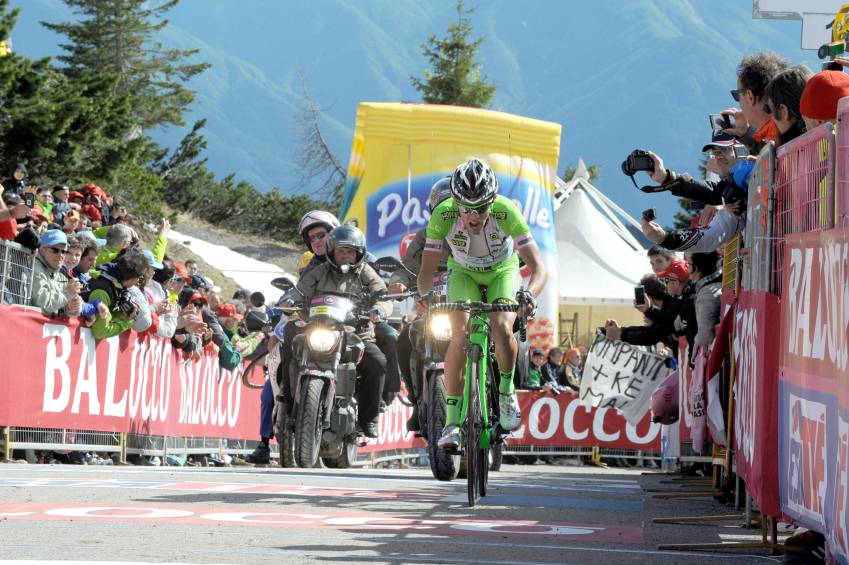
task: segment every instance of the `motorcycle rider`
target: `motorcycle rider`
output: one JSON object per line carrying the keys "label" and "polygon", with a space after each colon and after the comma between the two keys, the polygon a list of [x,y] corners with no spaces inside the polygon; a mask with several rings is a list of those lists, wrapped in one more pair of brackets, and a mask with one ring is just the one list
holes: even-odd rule
{"label": "motorcycle rider", "polygon": [[[419,316],[413,323],[405,326],[398,339],[397,344],[398,358],[402,377],[413,404],[413,412],[406,424],[407,431],[416,432],[420,431],[417,396],[422,389],[421,374],[411,375],[410,364],[413,346],[410,340],[410,331],[412,326],[416,324],[416,331],[420,331],[418,327],[424,324],[424,319],[420,317],[423,304],[417,304],[416,309]],[[389,283],[389,293],[404,293],[410,287],[416,285],[416,278],[421,266],[421,257],[426,243],[426,228],[417,232],[414,239],[410,242],[402,261],[403,268],[396,270],[391,276]],[[428,207],[430,214],[442,202],[451,197],[450,177],[444,177],[435,183],[431,188],[428,200]],[[450,251],[447,246],[443,248],[439,263],[439,268],[444,271]]]}
{"label": "motorcycle rider", "polygon": [[[298,282],[297,289],[303,296],[307,306],[315,294],[340,292],[359,297],[363,297],[386,291],[386,285],[378,274],[365,262],[366,250],[365,236],[358,228],[345,225],[332,230],[327,241],[326,261],[305,273]],[[386,358],[375,342],[373,324],[370,320],[357,325],[357,333],[364,343],[364,356],[357,366],[358,380],[356,395],[359,407],[358,411],[359,427],[365,436],[375,439],[378,435],[377,422],[380,400],[386,368]],[[373,306],[387,316],[392,312],[392,302],[380,301]]]}
{"label": "motorcycle rider", "polygon": [[[329,233],[340,225],[339,220],[331,213],[321,210],[314,210],[305,214],[300,221],[298,231],[312,256],[308,264],[298,273],[301,278],[313,269],[326,263],[326,250]],[[292,356],[292,344],[295,336],[302,332],[302,328],[297,327],[293,319],[283,326],[283,339],[281,343],[281,359],[277,377],[281,383],[282,394],[286,402],[287,413],[291,414],[293,399],[290,386],[291,377],[289,373]]]}
{"label": "motorcycle rider", "polygon": [[[432,212],[427,229],[427,237],[417,284],[419,292],[423,295],[431,289],[433,276],[446,243],[450,246],[448,293],[450,301],[481,301],[481,288],[486,287],[486,299],[491,303],[516,303],[519,280],[519,256],[531,271],[526,297],[528,315],[533,316],[536,296],[543,290],[547,276],[540,251],[521,212],[511,200],[498,194],[498,180],[491,167],[473,157],[454,171],[450,183],[452,198],[444,201]],[[499,369],[499,423],[504,430],[511,431],[520,425],[521,416],[514,388],[513,375],[516,361],[517,343],[513,330],[516,312],[494,312],[489,314],[491,333]],[[457,448],[462,440],[459,426],[463,391],[464,340],[455,338],[450,343],[445,360],[445,375],[447,398],[446,424],[439,442],[440,449]],[[464,336],[469,314],[459,311],[450,313],[452,336]]]}

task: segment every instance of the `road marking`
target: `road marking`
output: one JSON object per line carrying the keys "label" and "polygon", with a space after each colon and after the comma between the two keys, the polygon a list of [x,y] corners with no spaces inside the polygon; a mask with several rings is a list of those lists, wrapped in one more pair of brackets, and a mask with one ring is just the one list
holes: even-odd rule
{"label": "road marking", "polygon": [[439,502],[444,499],[445,494],[424,492],[388,491],[368,489],[297,485],[259,484],[253,483],[195,482],[139,481],[112,479],[97,481],[54,478],[52,479],[0,478],[0,486],[29,487],[88,488],[109,488],[183,491],[281,495],[286,496],[354,498],[363,499],[393,499],[409,501]]}
{"label": "road marking", "polygon": [[595,542],[618,543],[643,543],[643,528],[635,526],[604,525],[522,520],[482,520],[406,515],[402,516],[367,512],[271,512],[266,509],[239,509],[235,511],[220,507],[208,507],[165,505],[91,505],[55,502],[51,503],[0,503],[0,512],[7,512],[7,520],[36,521],[40,522],[56,520],[171,524],[208,524],[213,523],[243,526],[289,528],[324,529],[357,532],[416,532],[447,536],[468,536],[527,537],[560,542],[578,539]]}
{"label": "road marking", "polygon": [[[504,495],[490,490],[488,496],[479,498],[479,504],[487,506],[533,507],[623,511],[624,512],[642,512],[644,508],[643,501],[636,501],[602,498],[592,498],[522,495]],[[442,498],[442,502],[461,503],[467,503],[467,494],[459,494]]]}

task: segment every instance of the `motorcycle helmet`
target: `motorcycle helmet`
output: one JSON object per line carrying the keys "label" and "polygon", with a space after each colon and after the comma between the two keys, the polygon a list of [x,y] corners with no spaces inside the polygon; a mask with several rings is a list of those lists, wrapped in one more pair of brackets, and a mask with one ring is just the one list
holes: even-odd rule
{"label": "motorcycle helmet", "polygon": [[460,204],[471,207],[481,207],[490,203],[495,197],[498,191],[498,182],[495,174],[489,166],[475,158],[473,158],[457,167],[451,177],[450,187],[453,198]]}
{"label": "motorcycle helmet", "polygon": [[[358,228],[348,225],[344,225],[331,230],[327,245],[327,260],[335,270],[342,273],[346,273],[350,271],[358,269],[364,262],[366,255],[366,244],[364,235]],[[356,260],[354,264],[350,265],[348,269],[344,269],[335,262],[334,251],[337,247],[352,247],[356,252]]]}
{"label": "motorcycle helmet", "polygon": [[428,199],[428,208],[431,213],[440,203],[452,196],[451,183],[451,176],[445,177],[436,182],[431,188]]}
{"label": "motorcycle helmet", "polygon": [[307,236],[310,229],[319,226],[324,226],[329,232],[340,226],[339,220],[332,214],[328,212],[320,210],[314,210],[305,214],[302,218],[299,224],[298,231],[308,248],[311,249],[311,246]]}

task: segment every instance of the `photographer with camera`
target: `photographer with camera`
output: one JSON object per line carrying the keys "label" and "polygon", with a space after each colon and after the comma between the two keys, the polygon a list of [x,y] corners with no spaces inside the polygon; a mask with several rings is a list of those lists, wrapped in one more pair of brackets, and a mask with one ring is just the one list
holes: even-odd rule
{"label": "photographer with camera", "polygon": [[642,231],[649,240],[666,248],[677,251],[687,251],[695,253],[710,252],[718,248],[744,229],[748,195],[748,183],[755,164],[750,161],[739,161],[733,165],[729,180],[725,184],[721,200],[723,207],[707,226],[667,231],[654,221],[644,216],[642,222]]}
{"label": "photographer with camera", "polygon": [[103,339],[118,335],[132,328],[137,317],[143,312],[147,312],[147,305],[142,293],[133,294],[128,290],[132,287],[137,287],[149,265],[146,256],[137,247],[129,247],[114,262],[101,265],[99,276],[90,280],[88,293],[84,297],[87,303],[99,300],[108,310],[105,316],[97,318],[92,327],[94,338]]}

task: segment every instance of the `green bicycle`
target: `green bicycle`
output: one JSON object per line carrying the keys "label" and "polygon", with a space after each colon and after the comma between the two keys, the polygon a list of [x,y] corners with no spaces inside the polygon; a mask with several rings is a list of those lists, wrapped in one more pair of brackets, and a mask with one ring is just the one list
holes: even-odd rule
{"label": "green bicycle", "polygon": [[[466,330],[466,358],[463,401],[460,417],[466,462],[468,503],[473,508],[480,497],[486,496],[488,477],[490,448],[499,443],[510,433],[502,430],[494,415],[498,413],[498,395],[497,386],[490,386],[494,356],[489,338],[490,324],[487,314],[493,312],[522,312],[518,319],[520,339],[526,341],[526,321],[524,313],[524,301],[520,297],[520,304],[495,304],[476,301],[454,302],[430,305],[430,312],[441,312],[464,311],[470,314]],[[453,456],[461,453],[445,451]]]}

